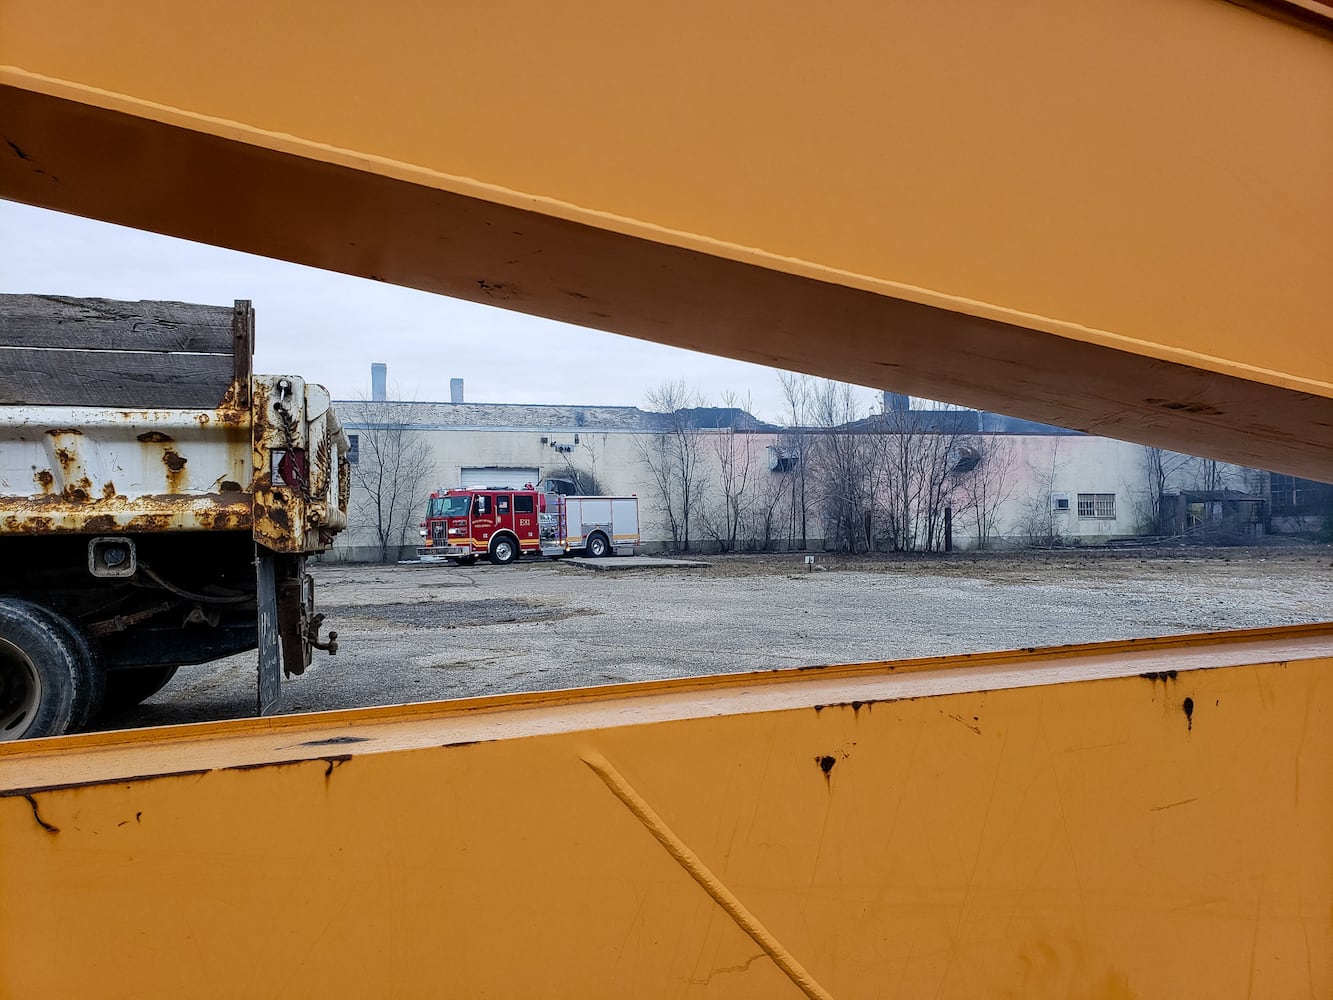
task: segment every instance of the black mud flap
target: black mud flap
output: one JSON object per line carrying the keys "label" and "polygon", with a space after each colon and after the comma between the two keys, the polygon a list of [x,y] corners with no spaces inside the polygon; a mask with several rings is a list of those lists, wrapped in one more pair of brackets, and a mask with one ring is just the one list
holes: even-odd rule
{"label": "black mud flap", "polygon": [[257,715],[262,717],[276,714],[280,707],[281,663],[279,635],[275,565],[276,559],[273,553],[262,547],[256,546],[258,634],[258,660]]}

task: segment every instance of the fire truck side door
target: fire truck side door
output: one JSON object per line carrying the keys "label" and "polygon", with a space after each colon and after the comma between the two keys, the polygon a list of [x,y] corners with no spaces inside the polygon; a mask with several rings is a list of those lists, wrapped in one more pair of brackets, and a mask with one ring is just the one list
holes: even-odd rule
{"label": "fire truck side door", "polygon": [[513,498],[514,522],[514,529],[521,542],[539,539],[539,527],[534,496],[529,494],[516,493]]}
{"label": "fire truck side door", "polygon": [[482,546],[487,545],[495,525],[493,499],[487,494],[476,494],[473,499],[472,510],[472,537],[474,542]]}

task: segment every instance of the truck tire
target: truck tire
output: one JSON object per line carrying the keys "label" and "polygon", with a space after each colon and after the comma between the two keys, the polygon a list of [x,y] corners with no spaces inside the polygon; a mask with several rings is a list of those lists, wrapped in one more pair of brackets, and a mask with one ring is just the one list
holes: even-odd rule
{"label": "truck tire", "polygon": [[101,711],[106,689],[106,672],[100,647],[77,622],[49,608],[33,605],[41,612],[63,633],[75,650],[89,683],[85,686],[85,697],[81,698],[71,725],[71,731],[80,731],[88,727]]}
{"label": "truck tire", "polygon": [[601,558],[607,556],[610,550],[609,542],[605,535],[599,532],[595,532],[587,538],[585,546],[585,553],[588,558]]}
{"label": "truck tire", "polygon": [[494,565],[506,565],[513,562],[518,558],[519,550],[518,542],[508,535],[501,535],[492,540],[490,548],[489,559]]}
{"label": "truck tire", "polygon": [[161,690],[176,674],[179,665],[144,667],[108,671],[103,708],[104,715],[113,715],[134,707]]}
{"label": "truck tire", "polygon": [[91,699],[92,677],[90,666],[82,662],[79,650],[67,634],[51,617],[54,613],[24,600],[4,598],[0,600],[0,741],[60,735],[74,728],[81,712],[86,714]]}

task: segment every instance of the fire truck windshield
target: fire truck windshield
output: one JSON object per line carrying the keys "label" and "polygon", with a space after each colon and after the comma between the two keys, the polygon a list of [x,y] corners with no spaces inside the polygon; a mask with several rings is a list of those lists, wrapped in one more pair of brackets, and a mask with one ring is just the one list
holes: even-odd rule
{"label": "fire truck windshield", "polygon": [[471,501],[471,495],[456,495],[431,499],[428,517],[433,518],[467,516]]}

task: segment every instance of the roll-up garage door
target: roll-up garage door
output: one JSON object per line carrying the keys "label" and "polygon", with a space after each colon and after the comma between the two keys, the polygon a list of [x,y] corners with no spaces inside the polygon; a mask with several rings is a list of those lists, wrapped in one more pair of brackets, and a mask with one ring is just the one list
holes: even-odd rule
{"label": "roll-up garage door", "polygon": [[539,470],[534,468],[491,467],[465,467],[460,470],[460,489],[476,489],[492,487],[519,489],[526,484],[536,484],[539,479]]}

